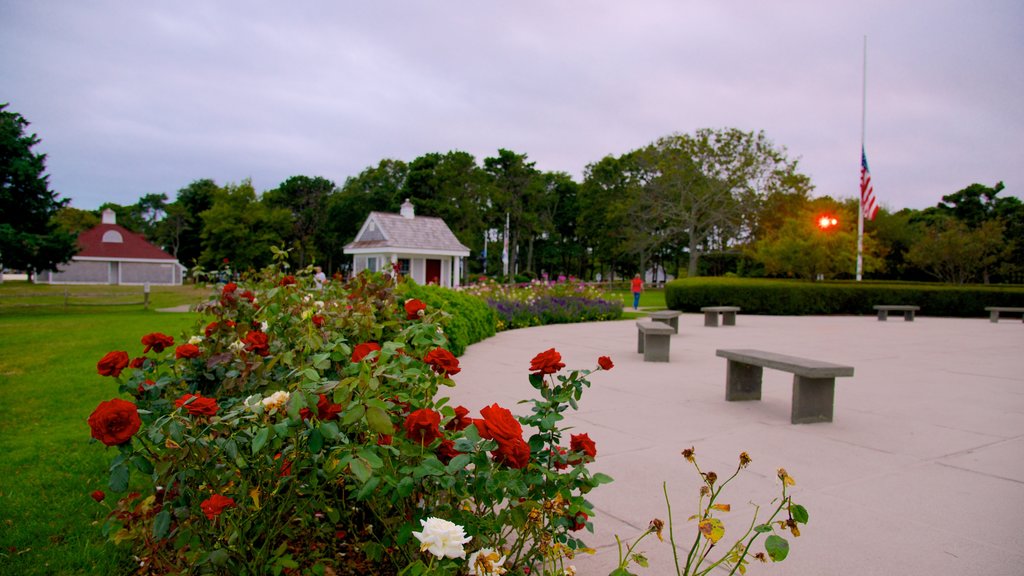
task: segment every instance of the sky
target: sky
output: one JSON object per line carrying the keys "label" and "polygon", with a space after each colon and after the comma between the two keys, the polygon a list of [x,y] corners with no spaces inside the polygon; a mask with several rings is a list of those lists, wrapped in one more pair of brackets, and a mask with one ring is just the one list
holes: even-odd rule
{"label": "sky", "polygon": [[810,176],[817,196],[854,199],[859,191],[862,106],[866,101],[865,145],[877,199],[888,210],[929,207],[972,183],[1006,183],[1002,196],[1024,197],[1024,2],[1017,0],[841,0],[515,0],[274,2],[258,0],[146,2],[60,0],[0,1],[0,101],[25,117],[42,142],[33,150],[46,154],[50,187],[77,208],[94,210],[106,201],[128,206],[146,194],[165,193],[172,202],[180,188],[205,177],[223,185],[249,179],[260,193],[296,175],[323,176],[338,184],[387,158],[409,161],[429,152],[467,151],[481,163],[502,148],[527,155],[539,170],[565,172],[581,182],[587,165],[643,147],[663,136],[706,128],[762,131]]}

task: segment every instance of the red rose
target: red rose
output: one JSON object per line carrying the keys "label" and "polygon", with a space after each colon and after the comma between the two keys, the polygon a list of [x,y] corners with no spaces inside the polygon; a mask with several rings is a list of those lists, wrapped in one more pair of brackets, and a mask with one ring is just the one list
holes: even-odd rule
{"label": "red rose", "polygon": [[279,286],[283,286],[294,285],[296,284],[296,280],[294,276],[290,275],[285,275],[287,276],[283,276],[279,282]]}
{"label": "red rose", "polygon": [[124,368],[129,365],[129,358],[127,352],[121,351],[111,351],[104,356],[97,364],[97,371],[102,376],[109,376],[118,377]]}
{"label": "red rose", "polygon": [[456,450],[455,450],[453,441],[449,439],[443,439],[437,450],[437,457],[442,463],[447,464],[455,457],[462,453]]}
{"label": "red rose", "polygon": [[142,425],[135,403],[116,398],[111,400],[101,402],[89,417],[88,421],[92,437],[109,446],[121,445],[129,441]]}
{"label": "red rose", "polygon": [[572,520],[573,524],[570,528],[570,530],[577,531],[586,527],[586,523],[589,518],[588,514],[582,512],[578,512]]}
{"label": "red rose", "polygon": [[202,396],[201,395],[185,394],[175,401],[175,407],[180,408],[184,406],[190,415],[199,416],[211,416],[216,414],[219,409],[216,399]]}
{"label": "red rose", "polygon": [[247,290],[242,292],[239,296],[244,299],[245,299],[251,303],[255,302],[255,296],[251,291]]}
{"label": "red rose", "polygon": [[380,351],[381,347],[375,342],[364,342],[355,347],[351,356],[351,363],[359,362],[371,352],[374,351]]}
{"label": "red rose", "polygon": [[214,494],[201,503],[200,507],[209,520],[213,521],[227,508],[231,508],[236,506],[235,502],[232,498],[224,496],[220,494]]}
{"label": "red rose", "polygon": [[[596,444],[590,439],[588,433],[583,433],[585,434],[572,435],[570,441],[570,450],[574,452],[579,452],[585,454],[592,461],[596,456]],[[570,461],[571,464],[578,464],[579,460]]]}
{"label": "red rose", "polygon": [[568,465],[565,458],[566,452],[564,448],[559,446],[554,450],[551,451],[551,459],[553,466],[556,470],[564,470],[568,468]]}
{"label": "red rose", "polygon": [[215,334],[219,327],[218,322],[214,321],[207,325],[204,331],[205,337],[210,337]]}
{"label": "red rose", "polygon": [[447,376],[455,375],[461,371],[458,359],[448,351],[439,347],[428,352],[423,361],[430,365],[435,372]]}
{"label": "red rose", "polygon": [[561,355],[553,348],[548,350],[539,354],[533,358],[531,362],[530,371],[534,373],[545,374],[553,374],[566,366],[561,361]]}
{"label": "red rose", "polygon": [[472,419],[467,417],[469,413],[468,409],[460,405],[454,409],[455,414],[453,418],[445,425],[445,429],[451,431],[460,431],[466,428],[473,423]]}
{"label": "red rose", "polygon": [[404,306],[408,320],[414,320],[420,317],[420,313],[421,311],[425,312],[426,304],[417,299],[410,299],[404,302]]}
{"label": "red rose", "polygon": [[481,414],[484,418],[482,428],[479,419],[475,422],[482,438],[493,439],[499,441],[510,441],[517,438],[522,440],[522,428],[520,424],[508,409],[501,407],[496,403],[481,410]]}
{"label": "red rose", "polygon": [[229,282],[223,286],[222,291],[222,295],[230,294],[235,292],[238,288],[237,284],[233,282]]}
{"label": "red rose", "polygon": [[177,347],[175,353],[175,358],[180,359],[184,358],[186,359],[199,357],[200,351],[196,345],[190,344],[184,344]]}
{"label": "red rose", "polygon": [[100,490],[95,490],[90,494],[91,498],[98,502],[102,502],[105,498],[105,493]]}
{"label": "red rose", "polygon": [[156,385],[155,381],[147,378],[144,382],[139,384],[137,388],[138,393],[144,393],[147,389],[152,387]]}
{"label": "red rose", "polygon": [[429,445],[436,439],[441,437],[441,433],[439,428],[440,422],[440,414],[434,410],[428,409],[420,409],[411,413],[405,420],[404,427],[408,438],[419,443],[423,446]]}
{"label": "red rose", "polygon": [[245,350],[255,353],[262,356],[269,356],[269,350],[268,337],[265,333],[257,331],[249,331],[243,341],[245,345]]}
{"label": "red rose", "polygon": [[131,360],[130,367],[133,368],[140,369],[144,367],[146,359],[145,357],[137,357]]}
{"label": "red rose", "polygon": [[152,350],[157,353],[161,353],[164,349],[173,345],[175,340],[171,337],[161,333],[152,333],[145,335],[140,342],[145,346],[144,353],[147,353]]}
{"label": "red rose", "polygon": [[[343,408],[342,405],[331,402],[324,394],[320,394],[318,399],[317,408],[317,418],[322,421],[327,421],[336,420]],[[312,415],[312,411],[308,408],[304,408],[300,410],[300,417],[304,419],[309,419]]]}
{"label": "red rose", "polygon": [[498,440],[498,449],[491,453],[495,461],[506,465],[510,467],[520,469],[525,467],[529,464],[530,454],[530,446],[520,437],[507,441]]}
{"label": "red rose", "polygon": [[609,356],[602,356],[598,358],[598,364],[601,369],[607,371],[612,369],[615,366]]}
{"label": "red rose", "polygon": [[393,444],[393,436],[385,434],[378,434],[377,444],[380,446],[389,446]]}
{"label": "red rose", "polygon": [[318,327],[322,327],[324,323],[325,319],[322,315],[316,314],[317,315],[313,315],[311,319],[313,324]]}

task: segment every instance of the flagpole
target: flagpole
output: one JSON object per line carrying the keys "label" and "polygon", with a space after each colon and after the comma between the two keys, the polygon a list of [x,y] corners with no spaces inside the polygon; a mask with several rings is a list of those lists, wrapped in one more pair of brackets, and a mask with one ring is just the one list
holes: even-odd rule
{"label": "flagpole", "polygon": [[[863,239],[864,221],[863,198],[863,191],[859,189],[858,196],[858,224],[857,247],[856,272],[856,280],[861,282],[863,269]],[[867,38],[865,34],[863,45],[862,97],[862,126],[861,139],[862,157],[865,149],[866,115],[866,71],[867,49]]]}

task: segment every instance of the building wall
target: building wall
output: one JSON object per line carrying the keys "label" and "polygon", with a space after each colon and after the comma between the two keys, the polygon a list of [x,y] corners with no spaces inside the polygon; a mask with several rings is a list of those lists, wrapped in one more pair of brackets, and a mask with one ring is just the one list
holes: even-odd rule
{"label": "building wall", "polygon": [[176,263],[91,261],[74,260],[58,267],[59,272],[45,272],[38,275],[37,281],[41,283],[60,284],[109,284],[140,285],[147,283],[158,285],[181,285],[183,267]]}

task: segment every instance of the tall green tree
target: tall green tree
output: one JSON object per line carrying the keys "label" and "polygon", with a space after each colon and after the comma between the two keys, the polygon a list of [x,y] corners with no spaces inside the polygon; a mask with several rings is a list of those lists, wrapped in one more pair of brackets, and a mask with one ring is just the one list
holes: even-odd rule
{"label": "tall green tree", "polygon": [[214,193],[212,206],[201,214],[203,222],[202,242],[203,250],[200,257],[201,266],[208,269],[217,269],[226,258],[234,270],[243,271],[250,268],[259,269],[269,265],[272,260],[271,247],[282,247],[291,229],[291,213],[286,209],[269,206],[259,200],[250,180],[246,179],[237,185],[229,184]]}
{"label": "tall green tree", "polygon": [[288,240],[295,262],[300,268],[308,265],[318,258],[318,247],[326,244],[321,237],[328,217],[327,208],[329,197],[336,192],[337,187],[331,180],[321,177],[295,176],[289,178],[275,189],[267,192],[264,196],[264,202],[270,207],[287,209],[292,215],[292,232]]}
{"label": "tall green tree", "polygon": [[59,264],[69,261],[77,250],[76,237],[60,227],[54,217],[68,202],[49,188],[48,177],[45,171],[45,154],[33,152],[33,147],[41,141],[36,135],[25,133],[30,123],[17,113],[8,111],[6,103],[0,105],[0,266],[24,270],[32,277],[40,271],[57,269]]}
{"label": "tall green tree", "polygon": [[956,284],[962,284],[983,279],[983,274],[1004,257],[1007,247],[1003,239],[1003,223],[996,219],[984,221],[978,228],[972,229],[961,220],[951,217],[947,217],[928,226],[923,235],[911,248],[906,255],[907,260],[944,282]]}
{"label": "tall green tree", "polygon": [[504,149],[499,149],[497,156],[484,159],[484,171],[489,175],[493,190],[492,202],[495,209],[493,213],[499,220],[491,223],[503,230],[506,218],[508,222],[508,267],[510,279],[516,274],[519,257],[519,245],[524,234],[528,236],[536,229],[536,213],[531,209],[538,201],[544,189],[540,171],[536,169],[534,162],[527,162],[527,154],[520,154]]}
{"label": "tall green tree", "polygon": [[585,254],[590,254],[595,261],[582,264],[587,269],[594,265],[604,278],[611,278],[623,256],[623,247],[626,233],[630,227],[628,216],[621,210],[622,203],[635,192],[636,185],[634,175],[636,171],[635,154],[627,154],[620,157],[607,156],[585,168],[583,180],[578,191],[578,218],[577,229],[580,240],[586,247]]}
{"label": "tall green tree", "polygon": [[214,197],[221,189],[212,179],[199,179],[178,190],[175,201],[166,207],[166,216],[160,223],[158,234],[161,243],[182,263],[188,266],[192,266],[198,263],[203,249],[202,242],[204,223],[201,215],[213,206]]}

